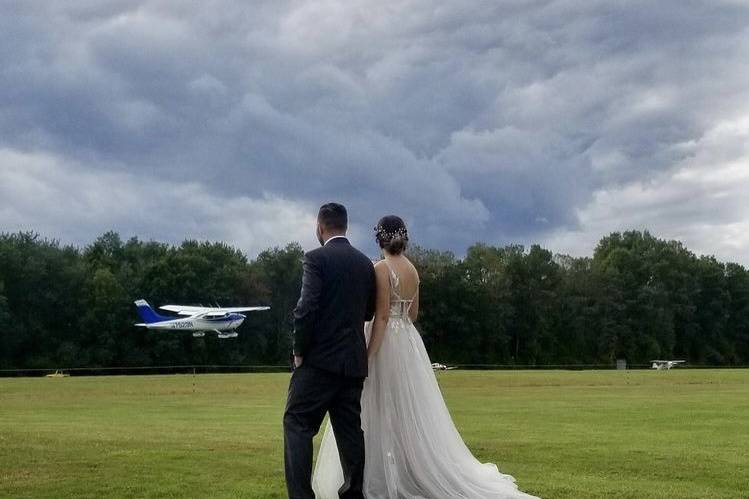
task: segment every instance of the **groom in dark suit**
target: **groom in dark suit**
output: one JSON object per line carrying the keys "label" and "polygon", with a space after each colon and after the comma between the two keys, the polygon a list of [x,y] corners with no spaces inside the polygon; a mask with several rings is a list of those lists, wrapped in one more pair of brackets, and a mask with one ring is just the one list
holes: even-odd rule
{"label": "groom in dark suit", "polygon": [[312,440],[318,431],[327,411],[337,442],[345,481],[339,491],[340,498],[363,499],[364,442],[360,416],[361,411],[360,400],[364,380],[367,375],[367,354],[363,323],[373,318],[375,306],[375,274],[372,262],[346,240],[347,214],[345,207],[336,203],[327,203],[320,208],[317,221],[317,236],[322,247],[307,253],[304,258],[301,296],[294,311],[295,322],[293,339],[294,371],[291,378],[284,418],[284,446],[287,489],[290,499],[315,498],[311,485],[313,450]]}

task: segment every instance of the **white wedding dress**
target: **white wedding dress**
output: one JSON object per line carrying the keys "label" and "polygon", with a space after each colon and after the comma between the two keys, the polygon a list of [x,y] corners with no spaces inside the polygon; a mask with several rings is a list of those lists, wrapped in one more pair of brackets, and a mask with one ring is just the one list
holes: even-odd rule
{"label": "white wedding dress", "polygon": [[[390,317],[379,351],[369,360],[369,373],[362,392],[362,426],[365,437],[365,461],[364,494],[367,499],[528,499],[533,497],[518,490],[513,477],[500,472],[494,464],[482,464],[471,454],[454,425],[444,401],[422,340],[408,315],[412,300],[403,300],[399,293],[399,278],[390,266]],[[334,434],[329,422],[325,429],[313,476],[313,488],[318,499],[338,499],[338,490],[344,481]],[[370,322],[366,328],[367,342],[372,331]]]}

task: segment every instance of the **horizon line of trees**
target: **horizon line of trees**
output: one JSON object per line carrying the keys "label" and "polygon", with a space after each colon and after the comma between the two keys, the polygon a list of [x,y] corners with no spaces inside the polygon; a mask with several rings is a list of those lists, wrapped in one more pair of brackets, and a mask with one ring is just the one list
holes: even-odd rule
{"label": "horizon line of trees", "polygon": [[[494,246],[478,243],[470,247],[463,259],[450,252],[413,247],[407,252],[421,274],[421,315],[417,324],[432,359],[443,363],[525,365],[612,364],[620,357],[635,365],[657,358],[682,358],[695,365],[737,365],[749,363],[749,272],[740,264],[720,262],[711,256],[697,256],[679,242],[658,239],[647,232],[629,231],[602,237],[591,258],[555,254],[535,244],[527,249],[520,245]],[[214,364],[287,365],[289,355],[292,312],[300,291],[303,250],[297,242],[263,251],[253,260],[226,243],[186,240],[180,246],[134,238],[123,241],[117,233],[109,231],[84,248],[63,245],[30,232],[0,233],[0,369],[13,369]],[[138,320],[133,300],[146,297],[154,306],[169,302],[187,304],[217,302],[228,305],[268,304],[272,310],[249,315],[236,340],[220,340],[211,335],[194,339],[189,333],[149,331],[132,326]]]}

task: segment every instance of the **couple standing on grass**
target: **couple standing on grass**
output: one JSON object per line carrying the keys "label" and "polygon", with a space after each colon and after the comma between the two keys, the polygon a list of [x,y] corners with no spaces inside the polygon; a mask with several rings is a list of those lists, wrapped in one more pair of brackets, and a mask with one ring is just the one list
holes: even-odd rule
{"label": "couple standing on grass", "polygon": [[[295,369],[291,378],[283,422],[286,482],[290,499],[364,498],[371,499],[529,499],[533,497],[518,490],[512,476],[502,474],[494,464],[482,464],[473,456],[456,430],[441,394],[424,345],[414,325],[419,310],[419,276],[414,266],[404,255],[409,235],[401,217],[384,216],[375,227],[375,236],[385,258],[374,265],[345,238],[348,222],[346,207],[332,202],[321,206],[317,221],[317,235],[321,247],[305,254],[301,296],[296,307],[293,347]],[[326,413],[330,415],[312,478],[313,442]]]}

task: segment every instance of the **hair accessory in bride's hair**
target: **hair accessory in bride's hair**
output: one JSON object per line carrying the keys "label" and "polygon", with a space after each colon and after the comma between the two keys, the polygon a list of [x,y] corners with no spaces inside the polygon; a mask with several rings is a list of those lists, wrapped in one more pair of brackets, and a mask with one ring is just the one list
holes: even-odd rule
{"label": "hair accessory in bride's hair", "polygon": [[400,227],[393,231],[387,231],[382,225],[378,225],[374,227],[376,235],[380,240],[387,241],[391,240],[397,236],[405,240],[408,240],[408,230],[404,227]]}
{"label": "hair accessory in bride's hair", "polygon": [[375,234],[375,238],[381,248],[394,255],[401,254],[406,248],[409,238],[405,223],[400,217],[393,215],[388,215],[380,219],[374,228]]}

